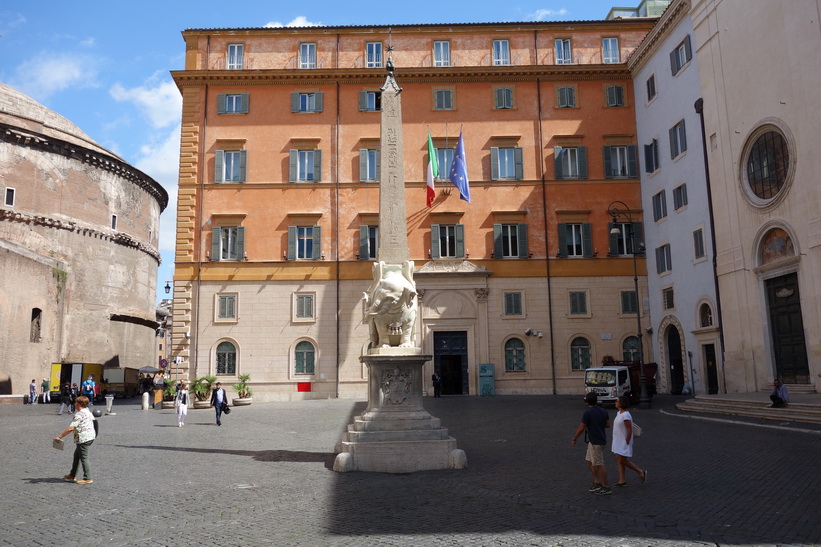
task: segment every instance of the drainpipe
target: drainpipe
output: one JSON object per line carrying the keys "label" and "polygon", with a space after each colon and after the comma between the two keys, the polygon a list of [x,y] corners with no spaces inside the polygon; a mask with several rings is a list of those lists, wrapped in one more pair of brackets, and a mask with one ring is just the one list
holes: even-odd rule
{"label": "drainpipe", "polygon": [[335,397],[339,399],[340,383],[340,369],[341,365],[340,352],[340,292],[341,288],[340,273],[339,240],[339,207],[340,197],[339,162],[338,158],[339,144],[340,120],[340,85],[338,80],[336,83],[336,123],[334,139],[332,140],[336,152],[330,156],[334,158],[335,198],[335,233],[336,243],[334,251],[335,255],[336,310],[336,380]]}
{"label": "drainpipe", "polygon": [[725,354],[723,322],[717,267],[717,258],[714,213],[711,186],[711,180],[707,152],[706,132],[703,111],[703,98],[699,98],[694,104],[695,111],[699,114],[700,119],[706,188],[708,204],[708,210],[710,226],[710,237],[712,249],[712,261],[715,293],[716,297],[716,311],[719,333],[719,341],[721,348],[721,366],[722,390],[726,395]]}

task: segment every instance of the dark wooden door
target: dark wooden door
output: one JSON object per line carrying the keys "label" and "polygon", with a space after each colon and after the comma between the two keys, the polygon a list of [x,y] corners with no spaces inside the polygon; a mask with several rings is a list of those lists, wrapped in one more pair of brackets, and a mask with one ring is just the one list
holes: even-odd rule
{"label": "dark wooden door", "polygon": [[772,279],[766,281],[766,288],[776,375],[781,378],[783,383],[809,383],[809,371],[798,283],[796,272]]}
{"label": "dark wooden door", "polygon": [[469,394],[468,356],[467,347],[467,331],[439,331],[434,333],[434,368],[442,377],[442,395],[454,395]]}

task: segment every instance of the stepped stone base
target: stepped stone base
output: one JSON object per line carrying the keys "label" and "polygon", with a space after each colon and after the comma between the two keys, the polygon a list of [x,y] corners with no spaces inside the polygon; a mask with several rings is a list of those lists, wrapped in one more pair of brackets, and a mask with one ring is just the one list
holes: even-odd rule
{"label": "stepped stone base", "polygon": [[466,467],[466,455],[457,448],[456,440],[448,435],[447,429],[442,428],[440,420],[430,415],[422,406],[422,367],[432,356],[409,352],[405,355],[390,355],[380,354],[361,357],[369,369],[369,398],[367,410],[360,416],[355,417],[336,447],[337,456],[334,463],[334,470],[338,472],[360,471],[373,472],[406,473],[425,470],[446,469],[460,469]]}

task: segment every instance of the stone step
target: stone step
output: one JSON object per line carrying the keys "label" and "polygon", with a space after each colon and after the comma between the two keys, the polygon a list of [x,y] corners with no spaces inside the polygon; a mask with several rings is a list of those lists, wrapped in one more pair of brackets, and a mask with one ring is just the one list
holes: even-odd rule
{"label": "stone step", "polygon": [[[783,384],[787,387],[789,394],[813,394],[817,393],[816,389],[814,384]],[[769,394],[773,388],[772,384],[768,384],[761,387],[759,391]]]}
{"label": "stone step", "polygon": [[797,403],[790,403],[787,407],[777,408],[770,408],[767,404],[760,401],[739,399],[720,399],[713,397],[698,397],[676,404],[677,409],[684,411],[730,415],[778,420],[821,424],[821,406],[817,405]]}
{"label": "stone step", "polygon": [[429,430],[437,430],[441,428],[441,420],[438,418],[430,417],[424,420],[404,420],[400,419],[394,420],[364,420],[357,416],[354,419],[353,423],[348,425],[348,431],[395,431],[418,430],[422,431]]}
{"label": "stone step", "polygon": [[447,440],[449,437],[447,429],[425,430],[424,431],[416,430],[394,431],[347,431],[347,442],[397,442],[412,441],[410,442]]}

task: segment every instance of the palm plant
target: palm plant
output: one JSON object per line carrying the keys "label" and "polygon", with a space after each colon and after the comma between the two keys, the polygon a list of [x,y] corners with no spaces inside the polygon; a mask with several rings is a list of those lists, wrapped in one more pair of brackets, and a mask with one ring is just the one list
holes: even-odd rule
{"label": "palm plant", "polygon": [[253,392],[251,387],[246,384],[250,379],[250,374],[239,374],[239,382],[232,386],[237,393],[237,397],[241,399],[250,398]]}
{"label": "palm plant", "polygon": [[214,383],[216,382],[216,376],[203,376],[205,377],[196,378],[193,383],[191,389],[197,401],[202,401],[200,402],[208,401],[210,398]]}

